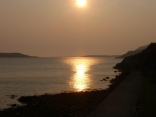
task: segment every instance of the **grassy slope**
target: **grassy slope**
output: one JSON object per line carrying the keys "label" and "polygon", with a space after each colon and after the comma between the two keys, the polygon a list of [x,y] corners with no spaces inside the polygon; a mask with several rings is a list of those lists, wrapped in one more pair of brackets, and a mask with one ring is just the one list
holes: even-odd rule
{"label": "grassy slope", "polygon": [[156,75],[146,75],[143,77],[143,81],[141,89],[140,99],[138,103],[139,108],[138,112],[138,116],[136,117],[156,117]]}

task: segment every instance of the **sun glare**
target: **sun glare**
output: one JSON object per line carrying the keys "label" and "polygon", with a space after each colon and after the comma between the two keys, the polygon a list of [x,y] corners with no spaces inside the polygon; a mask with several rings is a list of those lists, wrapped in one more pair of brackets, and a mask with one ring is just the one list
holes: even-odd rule
{"label": "sun glare", "polygon": [[65,63],[70,64],[68,65],[72,65],[71,66],[73,73],[71,76],[71,78],[69,82],[69,85],[76,91],[84,91],[90,88],[91,86],[92,81],[91,79],[91,75],[89,73],[90,70],[92,65],[98,64],[96,63],[98,62],[93,59],[90,59],[81,57],[79,58],[70,58],[65,61]]}
{"label": "sun glare", "polygon": [[77,0],[77,6],[82,7],[86,6],[86,0]]}

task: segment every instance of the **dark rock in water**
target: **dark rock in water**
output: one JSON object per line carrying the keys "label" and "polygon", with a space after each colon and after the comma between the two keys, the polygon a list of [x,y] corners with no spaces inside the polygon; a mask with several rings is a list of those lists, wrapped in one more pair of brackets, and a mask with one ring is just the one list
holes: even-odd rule
{"label": "dark rock in water", "polygon": [[16,98],[18,96],[16,95],[12,95],[14,94],[10,95],[5,95],[11,98],[12,99]]}
{"label": "dark rock in water", "polygon": [[107,81],[105,78],[102,80]]}
{"label": "dark rock in water", "polygon": [[106,77],[106,79],[109,79],[109,77]]}
{"label": "dark rock in water", "polygon": [[113,71],[116,72],[118,71]]}
{"label": "dark rock in water", "polygon": [[139,53],[135,55],[129,56],[131,57],[126,57],[122,62],[117,64],[114,68],[117,69],[122,70],[122,72],[129,71],[136,71],[147,72],[151,72],[156,71],[156,43],[151,43],[146,49]]}
{"label": "dark rock in water", "polygon": [[18,104],[12,104],[9,106],[14,107],[18,106],[16,105]]}
{"label": "dark rock in water", "polygon": [[107,79],[105,78],[102,79],[102,80],[99,81],[107,81]]}

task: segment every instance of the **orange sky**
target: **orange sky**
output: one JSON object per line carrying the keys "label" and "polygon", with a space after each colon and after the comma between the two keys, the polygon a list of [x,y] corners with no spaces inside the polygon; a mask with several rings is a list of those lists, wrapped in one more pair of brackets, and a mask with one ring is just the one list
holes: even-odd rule
{"label": "orange sky", "polygon": [[94,54],[117,55],[122,54],[130,50],[136,49],[137,47],[149,44],[151,42],[155,42],[156,38],[156,14],[155,16],[156,8],[156,0],[86,0],[86,7],[80,7],[76,4],[77,0],[10,0],[0,0],[0,52],[20,52],[25,54],[41,56],[70,56],[87,54]]}

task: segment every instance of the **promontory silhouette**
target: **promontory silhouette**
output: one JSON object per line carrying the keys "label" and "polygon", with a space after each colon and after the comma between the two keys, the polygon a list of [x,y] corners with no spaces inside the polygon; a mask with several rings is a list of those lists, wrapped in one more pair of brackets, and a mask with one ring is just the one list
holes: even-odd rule
{"label": "promontory silhouette", "polygon": [[19,53],[0,53],[0,58],[28,58],[32,57],[31,58],[36,56],[31,56]]}
{"label": "promontory silhouette", "polygon": [[150,72],[155,72],[156,70],[156,43],[151,43],[146,49],[139,53],[138,54],[127,57],[120,63],[119,63],[114,67],[117,69],[119,69],[123,71],[135,71]]}
{"label": "promontory silhouette", "polygon": [[142,46],[133,51],[129,51],[126,53],[120,56],[116,57],[117,58],[124,58],[129,56],[134,55],[141,52],[146,49],[149,45],[144,45],[146,46]]}

